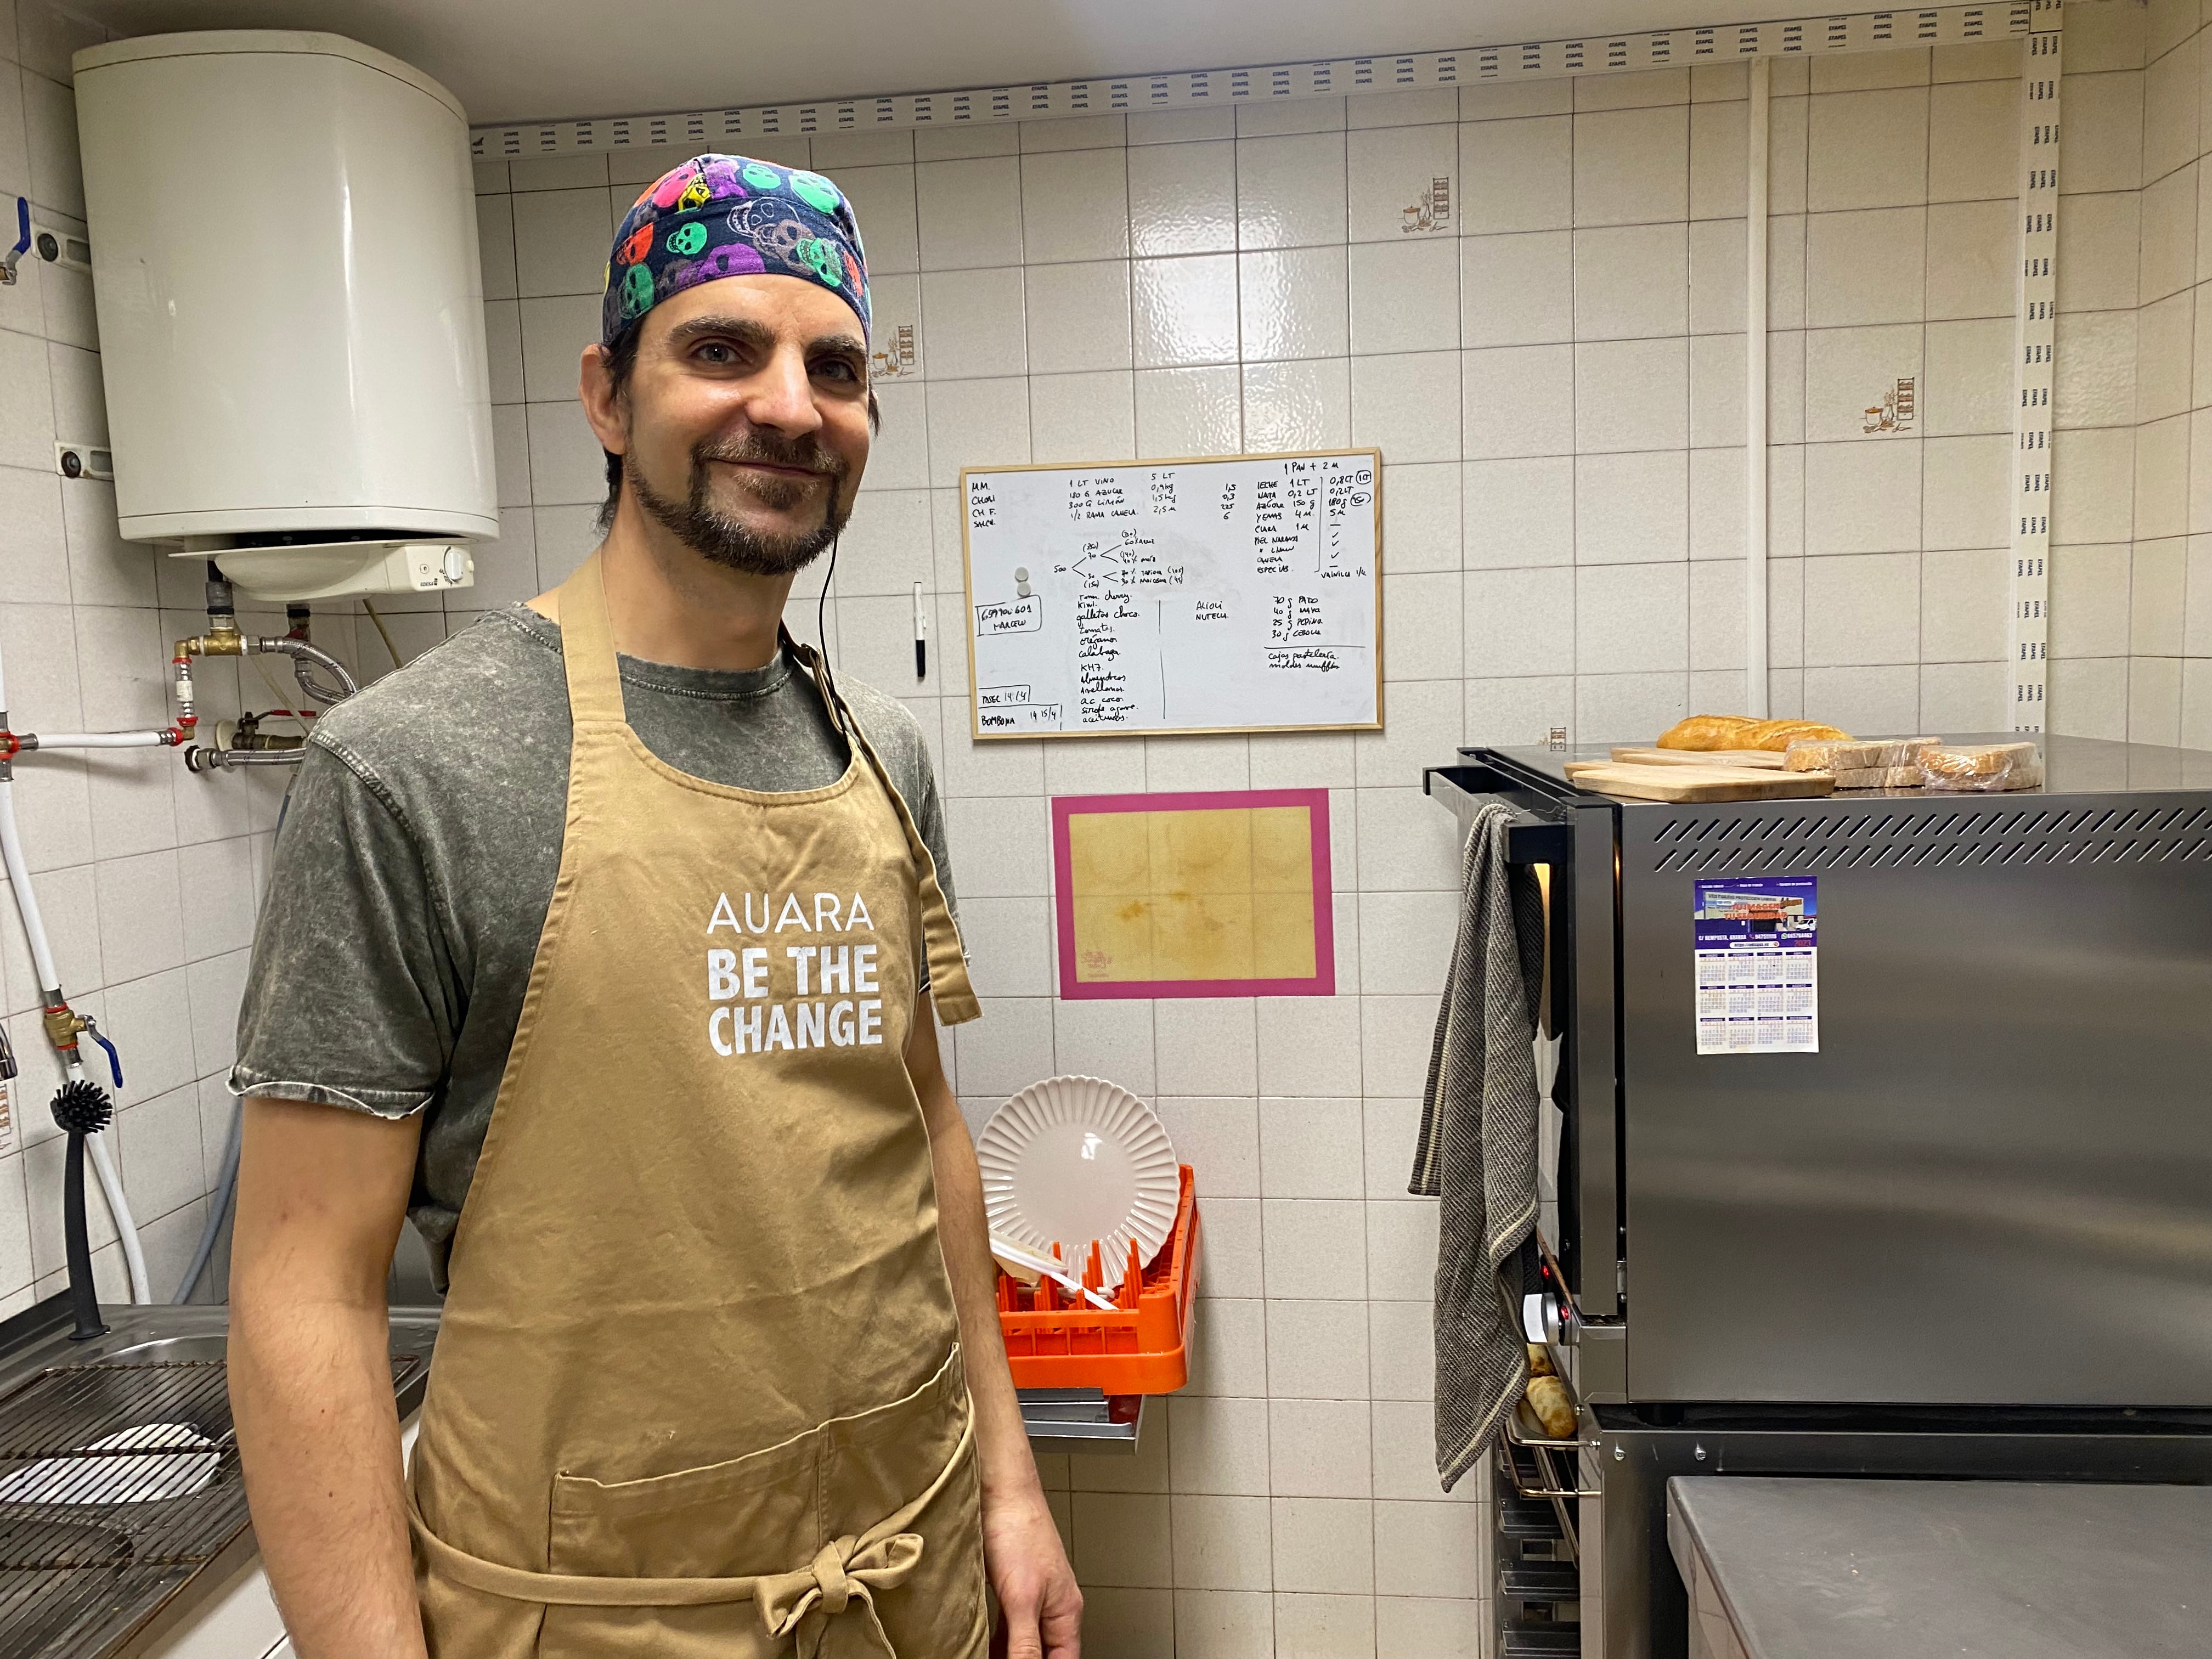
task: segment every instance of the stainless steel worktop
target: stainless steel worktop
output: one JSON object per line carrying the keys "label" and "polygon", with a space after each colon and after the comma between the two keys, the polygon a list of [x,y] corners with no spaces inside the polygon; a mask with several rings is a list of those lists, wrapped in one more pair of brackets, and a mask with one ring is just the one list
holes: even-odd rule
{"label": "stainless steel worktop", "polygon": [[2205,1486],[1869,1480],[1808,1480],[1677,1476],[1667,1484],[1668,1540],[1690,1594],[1690,1653],[1697,1659],[2080,1659],[2086,1655],[2127,1655],[2129,1659],[2201,1659],[2212,1647],[2212,1489]]}

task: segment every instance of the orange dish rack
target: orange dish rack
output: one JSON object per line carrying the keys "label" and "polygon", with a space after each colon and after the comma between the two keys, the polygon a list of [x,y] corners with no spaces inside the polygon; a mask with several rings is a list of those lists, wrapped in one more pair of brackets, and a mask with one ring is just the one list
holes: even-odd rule
{"label": "orange dish rack", "polygon": [[[1139,1263],[1133,1243],[1109,1310],[1091,1307],[1046,1278],[1030,1287],[1000,1272],[998,1282],[999,1310],[1014,1383],[1020,1389],[1097,1389],[1111,1398],[1171,1393],[1185,1384],[1198,1267],[1199,1221],[1191,1165],[1180,1165],[1178,1206],[1170,1239],[1148,1267]],[[1093,1240],[1082,1276],[1085,1286],[1103,1292],[1105,1283],[1099,1247]]]}

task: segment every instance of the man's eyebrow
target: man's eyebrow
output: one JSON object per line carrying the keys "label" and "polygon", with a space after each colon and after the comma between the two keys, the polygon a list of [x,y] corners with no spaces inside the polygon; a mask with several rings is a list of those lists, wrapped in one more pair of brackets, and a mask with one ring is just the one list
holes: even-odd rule
{"label": "man's eyebrow", "polygon": [[669,337],[672,341],[683,342],[707,336],[727,336],[757,346],[773,345],[774,333],[758,320],[727,315],[705,315],[690,319],[672,327]]}
{"label": "man's eyebrow", "polygon": [[808,353],[842,352],[863,360],[866,356],[866,345],[860,337],[848,333],[840,333],[818,337],[809,344]]}

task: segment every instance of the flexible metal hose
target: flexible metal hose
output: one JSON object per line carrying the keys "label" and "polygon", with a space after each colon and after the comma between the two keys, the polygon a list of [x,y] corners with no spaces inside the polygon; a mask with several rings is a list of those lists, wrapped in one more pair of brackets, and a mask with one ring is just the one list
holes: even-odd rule
{"label": "flexible metal hose", "polygon": [[[295,673],[302,690],[319,702],[332,704],[355,693],[359,687],[348,669],[334,657],[307,642],[286,636],[262,637],[252,641],[252,649],[263,653],[279,653],[292,656],[295,661]],[[333,692],[323,685],[309,672],[309,665],[327,670],[337,677],[342,689]]]}

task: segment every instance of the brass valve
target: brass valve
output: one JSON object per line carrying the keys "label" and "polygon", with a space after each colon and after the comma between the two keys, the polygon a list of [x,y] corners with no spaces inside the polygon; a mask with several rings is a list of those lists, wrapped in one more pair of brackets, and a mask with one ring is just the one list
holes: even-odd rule
{"label": "brass valve", "polygon": [[64,1004],[46,1009],[43,1017],[45,1028],[50,1042],[56,1049],[64,1051],[75,1048],[76,1035],[90,1028],[90,1022]]}
{"label": "brass valve", "polygon": [[192,656],[243,656],[246,653],[245,638],[237,628],[234,617],[216,616],[210,618],[210,630],[205,635],[181,639],[176,642],[173,656],[178,659],[187,659]]}

